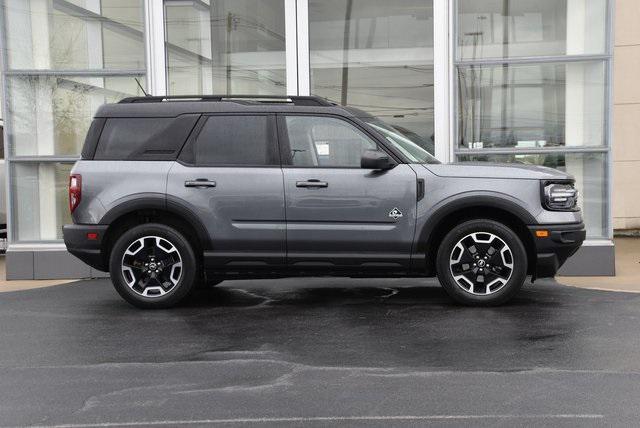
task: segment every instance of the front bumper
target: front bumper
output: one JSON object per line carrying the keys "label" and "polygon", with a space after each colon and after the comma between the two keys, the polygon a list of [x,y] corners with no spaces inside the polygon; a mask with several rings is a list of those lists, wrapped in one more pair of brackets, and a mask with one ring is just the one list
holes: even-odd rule
{"label": "front bumper", "polygon": [[[530,233],[535,244],[536,258],[536,266],[532,273],[533,279],[538,278],[553,277],[570,256],[571,256],[579,249],[586,237],[586,231],[583,223],[576,224],[544,225],[529,226]],[[538,237],[535,233],[540,231],[548,231],[547,237]]]}
{"label": "front bumper", "polygon": [[[69,224],[62,227],[64,242],[69,252],[90,266],[101,271],[108,271],[107,263],[102,254],[102,239],[108,227],[107,225],[93,225]],[[91,239],[88,238],[89,234],[96,234],[96,239]]]}

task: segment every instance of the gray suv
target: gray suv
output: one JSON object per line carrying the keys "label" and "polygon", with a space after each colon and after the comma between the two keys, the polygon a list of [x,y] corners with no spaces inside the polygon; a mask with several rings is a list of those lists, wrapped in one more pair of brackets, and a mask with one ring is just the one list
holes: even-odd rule
{"label": "gray suv", "polygon": [[68,185],[73,224],[62,227],[68,251],[98,270],[109,271],[117,292],[131,304],[149,309],[176,305],[196,287],[214,285],[224,280],[305,276],[390,277],[438,277],[446,292],[456,301],[470,305],[497,305],[516,295],[526,278],[550,277],[578,249],[586,236],[572,177],[555,169],[515,164],[441,164],[425,150],[425,140],[356,109],[340,106],[316,97],[137,97],[102,106],[97,112]]}

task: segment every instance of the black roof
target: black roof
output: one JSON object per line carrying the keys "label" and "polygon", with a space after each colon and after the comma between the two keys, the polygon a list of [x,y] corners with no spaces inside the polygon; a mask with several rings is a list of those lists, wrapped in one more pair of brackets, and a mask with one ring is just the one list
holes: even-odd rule
{"label": "black roof", "polygon": [[323,98],[315,96],[284,96],[246,95],[238,96],[216,95],[186,95],[182,96],[154,96],[125,98],[116,104],[106,104],[100,107],[94,116],[99,118],[120,117],[175,117],[182,114],[195,113],[251,112],[256,113],[299,112],[308,113],[329,113],[347,116],[357,116],[352,109],[341,106]]}

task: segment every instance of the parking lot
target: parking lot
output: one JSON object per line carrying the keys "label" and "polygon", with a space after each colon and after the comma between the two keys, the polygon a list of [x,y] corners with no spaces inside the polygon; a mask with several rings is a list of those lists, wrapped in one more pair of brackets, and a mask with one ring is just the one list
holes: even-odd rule
{"label": "parking lot", "polygon": [[170,311],[138,311],[122,301],[107,280],[82,281],[53,287],[0,294],[0,426],[137,426],[141,425],[192,426],[512,426],[516,425],[591,426],[635,424],[640,414],[640,294],[577,289],[546,281],[527,286],[509,306],[485,309],[454,306],[435,281],[415,279],[361,280],[319,278],[232,282],[194,296],[187,305]]}

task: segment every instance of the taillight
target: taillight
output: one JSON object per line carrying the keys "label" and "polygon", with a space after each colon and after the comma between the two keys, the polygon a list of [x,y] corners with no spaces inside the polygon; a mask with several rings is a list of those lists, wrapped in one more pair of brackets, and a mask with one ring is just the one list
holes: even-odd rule
{"label": "taillight", "polygon": [[80,174],[71,174],[69,178],[69,205],[70,211],[72,214],[79,204],[81,200],[82,178]]}

